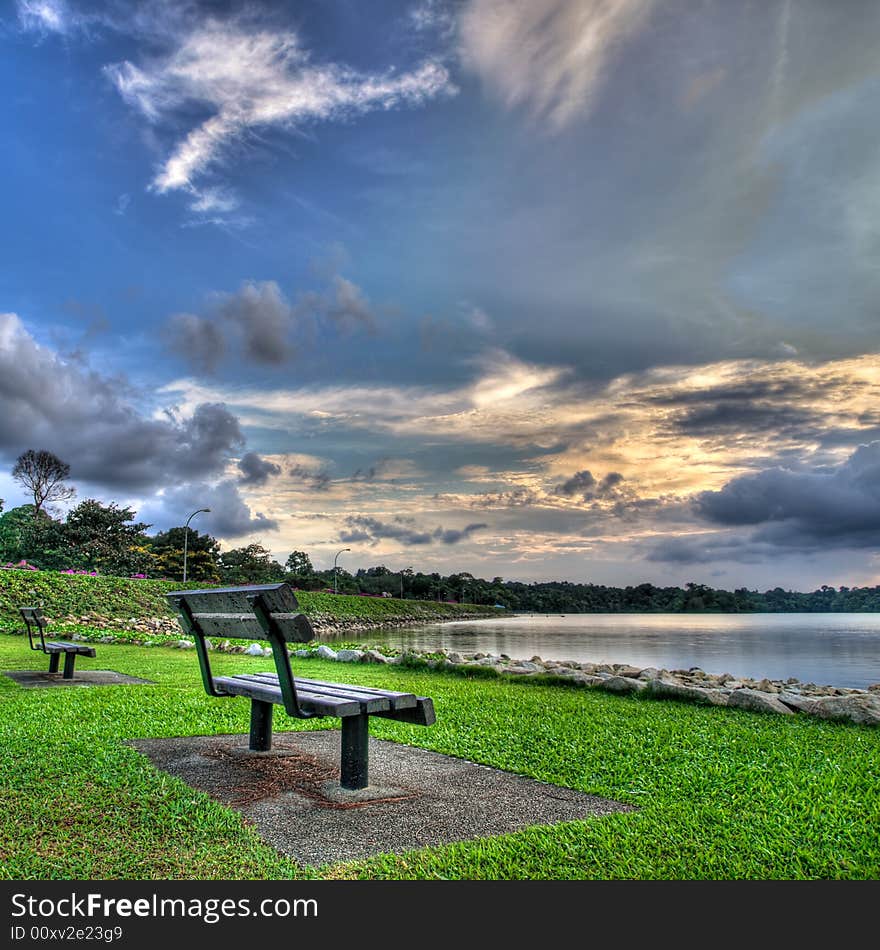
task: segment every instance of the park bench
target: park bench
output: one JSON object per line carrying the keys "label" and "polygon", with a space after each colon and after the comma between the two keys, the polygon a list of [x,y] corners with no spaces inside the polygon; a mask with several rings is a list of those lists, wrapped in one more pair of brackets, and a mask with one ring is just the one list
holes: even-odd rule
{"label": "park bench", "polygon": [[75,659],[79,655],[96,657],[95,649],[84,644],[64,641],[46,641],[45,635],[48,622],[39,607],[22,607],[19,611],[25,622],[31,649],[42,652],[50,656],[48,673],[58,673],[60,655],[64,654],[64,664],[62,678],[68,680],[73,679]]}
{"label": "park bench", "polygon": [[[178,612],[181,626],[194,640],[205,690],[211,696],[242,696],[251,699],[249,749],[260,752],[271,750],[273,707],[279,705],[294,718],[335,717],[341,719],[341,754],[340,785],[348,790],[368,787],[368,728],[370,715],[426,726],[435,723],[433,700],[406,693],[293,677],[287,644],[312,641],[315,636],[309,619],[299,611],[294,591],[287,583],[230,588],[170,592],[166,597]],[[270,643],[276,672],[214,676],[210,668],[208,637],[266,640]]]}

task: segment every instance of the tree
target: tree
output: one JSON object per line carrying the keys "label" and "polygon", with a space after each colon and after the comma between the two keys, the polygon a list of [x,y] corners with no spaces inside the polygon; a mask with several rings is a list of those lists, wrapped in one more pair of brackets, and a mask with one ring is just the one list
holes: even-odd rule
{"label": "tree", "polygon": [[289,556],[285,564],[285,568],[289,573],[306,576],[314,573],[314,568],[309,557],[305,552],[299,551],[293,551]]}
{"label": "tree", "polygon": [[215,582],[220,579],[218,569],[219,542],[208,534],[202,534],[190,527],[186,528],[177,526],[148,538],[148,546],[153,558],[153,563],[150,573],[155,576],[182,581],[184,537],[187,536],[187,581]]}
{"label": "tree", "polygon": [[225,584],[236,585],[270,583],[283,580],[285,572],[283,567],[271,557],[270,552],[257,542],[244,547],[221,553],[218,560],[218,566],[221,579]]}
{"label": "tree", "polygon": [[71,499],[77,493],[74,487],[63,484],[70,476],[70,466],[49,451],[29,449],[19,456],[12,470],[12,477],[22,485],[33,496],[34,512],[35,517],[47,503]]}
{"label": "tree", "polygon": [[135,513],[131,508],[120,507],[115,503],[106,506],[94,499],[86,499],[68,513],[64,526],[64,534],[70,553],[69,567],[80,567],[98,570],[102,573],[121,576],[148,572],[152,559],[147,546],[148,540],[144,532],[151,526],[145,523],[128,523],[134,521]]}

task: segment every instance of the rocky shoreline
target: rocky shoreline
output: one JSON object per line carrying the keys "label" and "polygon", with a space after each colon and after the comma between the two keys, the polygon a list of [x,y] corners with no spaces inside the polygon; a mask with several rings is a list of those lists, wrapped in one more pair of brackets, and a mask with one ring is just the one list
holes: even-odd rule
{"label": "rocky shoreline", "polygon": [[880,684],[874,684],[866,689],[833,687],[801,682],[791,677],[785,681],[736,677],[731,674],[711,674],[694,667],[687,670],[641,668],[625,664],[601,664],[584,662],[544,660],[536,655],[527,661],[512,659],[506,655],[439,651],[426,654],[411,652],[388,656],[375,649],[345,649],[337,651],[323,643],[315,649],[296,650],[293,655],[300,658],[317,657],[342,662],[422,665],[430,669],[465,671],[471,668],[491,669],[497,675],[515,678],[537,678],[560,681],[620,694],[642,694],[651,698],[672,699],[784,715],[806,714],[824,719],[849,721],[866,725],[880,725]]}
{"label": "rocky shoreline", "polygon": [[[805,714],[825,719],[849,721],[867,725],[880,725],[880,683],[861,689],[803,683],[793,678],[778,680],[737,677],[728,673],[712,674],[695,667],[684,670],[669,670],[617,664],[546,660],[536,656],[524,661],[497,654],[436,651],[428,653],[406,652],[392,656],[375,649],[335,650],[325,643],[294,651],[293,655],[300,658],[319,657],[340,662],[403,664],[441,670],[466,671],[470,668],[483,668],[487,673],[516,678],[538,678],[624,694],[635,694],[785,715]],[[180,626],[174,617],[117,619],[92,615],[60,618],[62,623],[108,628],[108,633],[98,642],[116,642],[121,639],[109,633],[112,629],[161,637],[180,636]],[[404,627],[426,622],[423,617],[401,616],[394,621],[375,622],[361,618],[342,618],[330,615],[312,615],[310,619],[318,637],[353,635],[391,626]],[[220,652],[247,653],[251,655],[270,655],[271,650],[254,643],[246,647],[225,642],[212,645]],[[169,644],[184,649],[195,647],[191,640],[179,639]],[[75,633],[73,639],[87,639]]]}

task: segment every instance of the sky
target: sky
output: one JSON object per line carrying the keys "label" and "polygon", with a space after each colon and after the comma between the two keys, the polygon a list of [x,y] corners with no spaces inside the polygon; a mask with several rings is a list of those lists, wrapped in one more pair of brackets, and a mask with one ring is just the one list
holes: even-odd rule
{"label": "sky", "polygon": [[875,114],[880,88],[880,5],[870,0],[410,0],[251,2],[8,0],[0,8],[0,490],[6,510],[28,500],[10,470],[26,448],[50,450],[69,464],[78,496],[129,506],[157,532],[209,506],[190,523],[230,548],[258,541],[283,563],[293,549],[308,552],[316,568],[375,566],[519,580],[795,589],[880,583],[880,128]]}

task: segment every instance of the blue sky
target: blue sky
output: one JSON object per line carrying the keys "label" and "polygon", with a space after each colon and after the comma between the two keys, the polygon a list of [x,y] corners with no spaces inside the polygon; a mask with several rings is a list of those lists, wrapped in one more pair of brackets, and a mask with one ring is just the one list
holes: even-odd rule
{"label": "blue sky", "polygon": [[26,500],[7,473],[25,448],[48,448],[69,462],[79,495],[128,504],[158,529],[180,524],[195,507],[212,507],[197,523],[229,547],[259,540],[281,560],[299,548],[324,568],[344,546],[349,564],[619,584],[699,581],[726,588],[876,583],[880,509],[880,429],[878,351],[880,135],[876,120],[880,10],[875,3],[616,0],[503,0],[241,3],[18,0],[0,7],[0,208],[0,493],[7,509]]}

